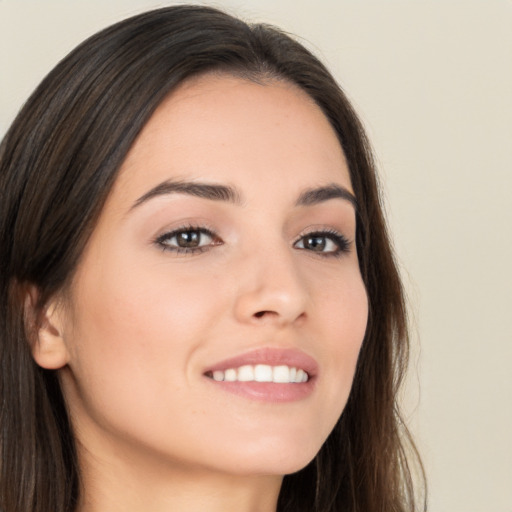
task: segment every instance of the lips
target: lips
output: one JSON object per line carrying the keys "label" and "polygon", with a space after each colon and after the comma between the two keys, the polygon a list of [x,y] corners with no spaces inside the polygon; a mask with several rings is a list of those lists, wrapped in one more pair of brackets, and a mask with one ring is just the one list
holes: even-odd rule
{"label": "lips", "polygon": [[313,390],[318,371],[318,365],[315,360],[300,350],[294,349],[280,349],[266,348],[252,351],[217,363],[206,369],[204,376],[208,378],[209,382],[221,389],[253,399],[273,402],[294,401],[307,397]]}

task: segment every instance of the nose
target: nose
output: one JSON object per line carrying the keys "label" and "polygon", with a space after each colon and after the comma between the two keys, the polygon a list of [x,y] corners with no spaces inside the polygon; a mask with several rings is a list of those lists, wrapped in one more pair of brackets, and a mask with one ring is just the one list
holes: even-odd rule
{"label": "nose", "polygon": [[275,246],[266,250],[261,250],[242,260],[237,278],[235,305],[235,315],[238,321],[243,323],[262,324],[272,324],[278,326],[292,324],[306,317],[309,298],[306,281],[293,257],[293,250],[286,246],[276,250]]}

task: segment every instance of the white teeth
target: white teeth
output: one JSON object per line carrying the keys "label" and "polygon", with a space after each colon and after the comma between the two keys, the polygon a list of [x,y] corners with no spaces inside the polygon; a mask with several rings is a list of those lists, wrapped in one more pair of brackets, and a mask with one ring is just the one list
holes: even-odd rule
{"label": "white teeth", "polygon": [[237,379],[237,373],[235,369],[229,369],[224,372],[225,373],[224,380],[229,382],[236,381]]}
{"label": "white teeth", "polygon": [[290,370],[288,366],[278,366],[274,367],[273,372],[273,382],[280,383],[286,383],[290,382]]}
{"label": "white teeth", "polygon": [[224,371],[216,370],[209,375],[216,381],[238,382],[262,382],[287,383],[303,383],[309,381],[309,376],[303,369],[299,369],[285,365],[273,366],[262,364],[256,365],[244,365],[238,368],[231,368]]}
{"label": "white teeth", "polygon": [[254,376],[254,380],[257,382],[273,382],[273,376],[272,367],[268,365],[255,365]]}
{"label": "white teeth", "polygon": [[253,381],[254,379],[254,371],[253,367],[249,365],[241,366],[238,370],[238,380],[241,381]]}

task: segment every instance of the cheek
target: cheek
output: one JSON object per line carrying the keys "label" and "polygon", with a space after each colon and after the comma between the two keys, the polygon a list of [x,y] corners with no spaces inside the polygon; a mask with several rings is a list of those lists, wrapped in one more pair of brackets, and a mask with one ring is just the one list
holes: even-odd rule
{"label": "cheek", "polygon": [[346,403],[351,387],[359,354],[366,330],[368,315],[368,302],[366,290],[359,273],[354,272],[332,281],[324,297],[321,316],[321,329],[323,329],[325,343],[321,349],[322,357],[329,371],[329,381],[327,385],[330,390],[328,394],[337,397],[339,414]]}
{"label": "cheek", "polygon": [[185,387],[187,364],[196,347],[203,342],[216,318],[221,305],[214,286],[208,286],[203,279],[190,279],[183,273],[175,272],[171,275],[164,263],[156,267],[140,265],[136,266],[119,264],[124,260],[118,258],[115,270],[104,261],[98,274],[88,274],[87,279],[82,279],[75,298],[78,312],[73,320],[70,339],[72,347],[72,359],[70,366],[79,384],[83,384],[83,393],[95,401],[99,390],[105,402],[115,396],[115,402],[121,408],[124,396],[132,410],[136,399],[139,404],[149,404],[165,390],[173,390],[177,392]]}
{"label": "cheek", "polygon": [[368,300],[366,290],[358,269],[354,268],[340,274],[336,277],[330,279],[323,288],[315,291],[317,299],[320,322],[327,334],[327,338],[332,341],[328,350],[334,354],[352,350],[358,352],[365,333],[368,316]]}
{"label": "cheek", "polygon": [[115,344],[115,337],[122,347],[127,340],[123,340],[123,335],[129,339],[142,341],[151,339],[149,333],[158,333],[169,342],[179,334],[190,334],[190,324],[197,325],[198,318],[208,319],[208,311],[218,302],[212,299],[216,296],[216,289],[204,281],[208,276],[193,275],[185,269],[168,266],[165,261],[156,263],[150,258],[143,262],[140,257],[132,263],[129,258],[118,256],[112,257],[112,265],[104,261],[100,266],[101,271],[84,281],[81,294],[88,303],[86,307],[80,306],[89,324],[97,327],[99,333],[105,333]]}

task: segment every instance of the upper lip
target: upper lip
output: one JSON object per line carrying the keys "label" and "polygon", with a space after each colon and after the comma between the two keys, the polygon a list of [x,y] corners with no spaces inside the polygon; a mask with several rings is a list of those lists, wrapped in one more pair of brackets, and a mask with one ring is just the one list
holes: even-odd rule
{"label": "upper lip", "polygon": [[223,360],[208,367],[205,372],[206,373],[217,371],[224,371],[231,368],[237,368],[241,366],[248,365],[266,364],[272,366],[284,365],[302,369],[311,377],[315,376],[318,372],[318,364],[312,357],[297,349],[280,349],[267,347],[253,350],[237,356]]}

